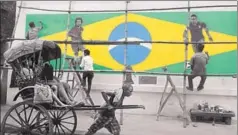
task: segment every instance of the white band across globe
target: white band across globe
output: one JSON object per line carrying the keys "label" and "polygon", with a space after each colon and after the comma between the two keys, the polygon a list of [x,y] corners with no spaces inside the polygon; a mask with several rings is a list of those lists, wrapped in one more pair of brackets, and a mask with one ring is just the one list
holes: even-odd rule
{"label": "white band across globe", "polygon": [[[152,47],[152,44],[150,43],[142,43],[140,44],[128,44],[127,49],[126,46],[127,45],[110,45],[108,48],[111,55],[117,62],[123,65],[125,64],[128,65],[135,65],[140,63],[145,60],[151,51]],[[127,26],[127,41],[149,41],[151,40],[151,36],[149,32],[144,26],[139,23],[135,22],[129,22],[126,24]],[[109,41],[125,41],[125,27],[125,23],[121,23],[123,24],[120,24],[114,28],[109,37]],[[126,55],[126,63],[124,63],[125,57]],[[125,55],[125,53],[125,47],[127,50]]]}
{"label": "white band across globe", "polygon": [[[145,47],[149,49],[150,51],[152,48],[152,47],[151,43],[140,43],[139,45],[138,43],[138,47],[140,45]],[[131,37],[127,38],[127,41],[142,41],[144,40],[134,37]],[[119,46],[117,45],[110,45],[109,47],[109,51],[115,47]],[[126,41],[125,38],[121,38],[123,39],[116,40],[119,41]]]}

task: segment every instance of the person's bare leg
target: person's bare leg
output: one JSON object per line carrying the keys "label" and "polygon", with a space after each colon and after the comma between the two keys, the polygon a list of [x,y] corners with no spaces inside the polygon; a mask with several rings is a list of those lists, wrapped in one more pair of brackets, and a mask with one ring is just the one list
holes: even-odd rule
{"label": "person's bare leg", "polygon": [[58,87],[56,85],[52,85],[51,88],[53,90],[52,95],[54,100],[56,101],[57,105],[61,106],[65,106],[65,104],[61,102],[61,101],[57,95],[58,95]]}
{"label": "person's bare leg", "polygon": [[52,98],[53,96],[54,101],[56,101],[56,103],[60,106],[68,106],[66,105],[60,101],[56,95],[54,94],[56,93],[52,93]]}
{"label": "person's bare leg", "polygon": [[74,101],[73,92],[70,88],[69,84],[68,84],[64,82],[62,82],[64,88],[69,98],[72,102]]}
{"label": "person's bare leg", "polygon": [[58,86],[58,90],[60,97],[62,97],[65,101],[67,104],[73,105],[75,103],[71,101],[70,100],[67,93],[66,92],[64,88],[63,84],[59,83]]}

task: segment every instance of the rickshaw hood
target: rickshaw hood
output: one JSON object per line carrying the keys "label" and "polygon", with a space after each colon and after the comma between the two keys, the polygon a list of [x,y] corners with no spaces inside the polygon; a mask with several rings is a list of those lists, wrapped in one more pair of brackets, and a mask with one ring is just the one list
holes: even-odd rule
{"label": "rickshaw hood", "polygon": [[4,54],[4,58],[5,58],[7,62],[11,62],[18,58],[22,56],[36,52],[42,50],[43,46],[43,42],[45,41],[42,40],[25,40],[27,41],[20,42],[15,45],[11,48],[7,50]]}
{"label": "rickshaw hood", "polygon": [[28,40],[18,43],[14,46],[8,50],[4,53],[4,57],[8,63],[10,63],[14,61],[16,59],[25,55],[30,54],[37,52],[42,51],[42,56],[44,61],[48,61],[54,59],[60,58],[61,56],[61,50],[58,45],[51,41],[37,39],[35,40]]}

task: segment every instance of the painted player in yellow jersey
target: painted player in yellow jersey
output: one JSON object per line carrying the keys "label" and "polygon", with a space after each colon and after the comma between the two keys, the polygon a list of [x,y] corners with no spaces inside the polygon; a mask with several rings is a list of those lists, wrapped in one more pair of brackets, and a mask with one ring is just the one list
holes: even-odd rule
{"label": "painted player in yellow jersey", "polygon": [[[191,41],[193,42],[197,42],[201,43],[204,42],[204,36],[202,32],[203,29],[205,29],[205,31],[208,37],[209,41],[211,41],[212,43],[213,40],[209,32],[209,30],[207,26],[204,22],[201,22],[197,20],[197,16],[194,14],[191,15],[191,16],[189,25],[188,25],[183,34],[184,41],[185,43],[188,42],[188,30],[190,31],[191,35]],[[194,53],[198,52],[197,51],[197,46],[200,45],[204,45],[202,44],[194,44],[192,45]]]}
{"label": "painted player in yellow jersey", "polygon": [[[79,17],[75,19],[75,26],[68,32],[68,36],[71,37],[72,41],[79,42],[83,40],[82,35],[83,30],[84,30],[82,26],[83,20],[83,19]],[[78,55],[79,51],[83,52],[85,49],[83,45],[84,44],[76,43],[72,43],[71,46],[74,53],[75,58],[75,62],[78,64],[82,63],[81,62],[81,58],[78,57],[79,53]]]}

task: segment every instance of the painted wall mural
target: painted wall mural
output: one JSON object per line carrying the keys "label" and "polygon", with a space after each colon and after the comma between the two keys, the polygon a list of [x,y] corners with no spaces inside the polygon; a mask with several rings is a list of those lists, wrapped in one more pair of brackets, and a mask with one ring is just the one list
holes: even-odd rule
{"label": "painted wall mural", "polygon": [[[183,32],[188,23],[188,16],[187,12],[141,12],[139,13],[132,13],[128,14],[128,22],[127,26],[128,32],[128,41],[143,41],[147,40],[176,41],[183,41]],[[128,46],[127,57],[127,63],[132,66],[135,71],[156,71],[160,72],[162,67],[166,65],[171,73],[182,73],[184,70],[184,44],[142,44],[140,45],[132,45]],[[84,21],[83,26],[84,27],[83,36],[84,40],[97,40],[120,41],[125,39],[125,34],[124,30],[125,24],[125,15],[121,13],[92,13],[90,14],[72,14],[70,20],[70,27],[74,27],[74,19],[77,17],[82,17]],[[214,41],[237,41],[237,11],[214,11],[208,12],[202,11],[204,12],[193,12],[198,16],[198,20],[206,23],[206,24],[209,29]],[[216,74],[223,73],[237,73],[237,59],[236,44],[211,44],[205,46],[205,51],[208,51],[211,57],[208,67],[208,73],[212,73]],[[95,62],[94,69],[105,70],[123,70],[124,50],[125,46],[113,45],[87,45],[86,48],[90,49]],[[28,23],[32,21],[37,22],[42,20],[44,28],[39,34],[42,39],[53,40],[65,40],[66,36],[67,14],[28,14],[26,18],[26,32],[29,28]],[[73,52],[69,44],[66,53],[69,56],[73,56]],[[190,59],[193,54],[192,47],[189,45],[188,55]],[[63,54],[64,52],[64,44],[60,44]],[[205,41],[209,41],[208,38],[204,31]]]}

